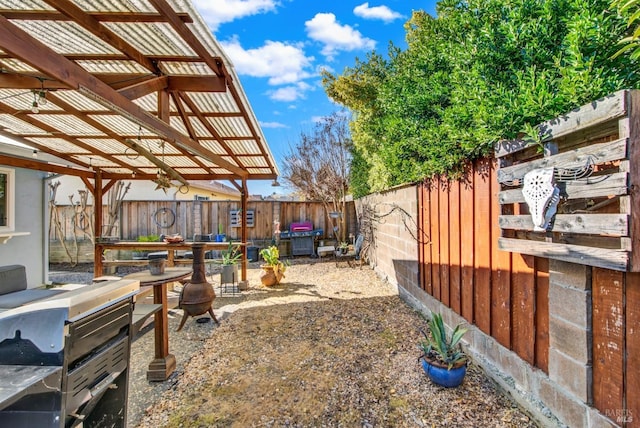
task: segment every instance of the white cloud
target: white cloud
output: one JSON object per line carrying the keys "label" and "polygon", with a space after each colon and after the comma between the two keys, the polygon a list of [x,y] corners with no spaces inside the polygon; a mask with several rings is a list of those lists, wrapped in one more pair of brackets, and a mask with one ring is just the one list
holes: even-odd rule
{"label": "white cloud", "polygon": [[282,87],[268,92],[269,98],[276,101],[289,102],[295,101],[305,97],[305,92],[313,88],[311,86],[303,82],[297,83],[299,84]]}
{"label": "white cloud", "polygon": [[274,128],[272,129],[279,128],[289,128],[289,126],[285,124],[277,122],[262,122],[261,120],[260,125],[263,128]]}
{"label": "white cloud", "polygon": [[209,0],[194,0],[194,4],[200,14],[213,32],[217,30],[220,25],[227,22],[231,22],[237,19],[249,16],[273,11],[280,3],[276,0],[217,0],[213,1]]}
{"label": "white cloud", "polygon": [[331,13],[318,13],[310,20],[305,22],[305,27],[310,38],[324,44],[321,53],[330,59],[338,51],[350,51],[363,49],[370,50],[375,48],[375,41],[365,37],[358,31],[347,25],[342,25],[336,21],[335,15]]}
{"label": "white cloud", "polygon": [[353,11],[355,15],[365,19],[380,20],[385,21],[383,22],[388,23],[403,17],[400,13],[393,11],[386,6],[382,5],[382,6],[369,7],[369,2],[364,3],[355,7]]}
{"label": "white cloud", "polygon": [[275,85],[296,83],[312,75],[305,70],[313,64],[314,56],[306,57],[301,44],[289,44],[281,42],[265,41],[264,45],[258,48],[245,50],[241,45],[237,37],[220,43],[229,56],[235,68],[238,73],[255,77],[269,77],[269,85]]}

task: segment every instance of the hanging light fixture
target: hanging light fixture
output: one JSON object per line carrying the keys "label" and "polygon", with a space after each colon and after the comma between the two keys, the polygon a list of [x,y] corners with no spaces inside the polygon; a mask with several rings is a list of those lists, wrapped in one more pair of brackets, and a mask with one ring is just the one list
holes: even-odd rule
{"label": "hanging light fixture", "polygon": [[42,106],[46,105],[48,101],[46,97],[46,93],[44,87],[44,82],[45,81],[41,80],[41,89],[38,94],[38,102],[40,106]]}
{"label": "hanging light fixture", "polygon": [[31,109],[32,113],[36,114],[39,113],[38,102],[38,96],[36,91],[34,91],[33,94],[34,94],[34,98]]}

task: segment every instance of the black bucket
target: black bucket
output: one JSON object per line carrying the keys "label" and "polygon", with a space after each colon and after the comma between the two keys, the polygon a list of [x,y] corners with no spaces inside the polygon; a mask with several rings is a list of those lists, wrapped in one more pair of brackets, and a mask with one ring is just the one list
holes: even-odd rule
{"label": "black bucket", "polygon": [[254,262],[258,261],[258,247],[256,246],[248,246],[247,249],[247,258],[249,262]]}

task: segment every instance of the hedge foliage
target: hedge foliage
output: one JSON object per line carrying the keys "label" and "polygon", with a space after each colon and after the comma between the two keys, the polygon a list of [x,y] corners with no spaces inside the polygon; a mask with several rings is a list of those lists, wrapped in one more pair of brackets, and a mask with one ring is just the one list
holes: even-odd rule
{"label": "hedge foliage", "polygon": [[441,0],[437,6],[437,19],[417,10],[405,25],[407,49],[402,50],[390,44],[386,57],[372,51],[340,75],[323,72],[323,82],[327,95],[350,110],[354,118],[350,125],[354,145],[351,190],[356,197],[437,174],[454,175],[461,172],[466,162],[488,154],[497,141],[514,137],[537,124],[620,89],[637,87],[639,77],[636,60],[623,55],[613,56],[620,48],[618,42],[627,30],[627,18],[610,8],[609,0]]}

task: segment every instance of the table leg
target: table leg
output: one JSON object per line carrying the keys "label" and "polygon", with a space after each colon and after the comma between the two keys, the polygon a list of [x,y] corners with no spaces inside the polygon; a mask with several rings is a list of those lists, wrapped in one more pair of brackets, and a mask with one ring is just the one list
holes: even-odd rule
{"label": "table leg", "polygon": [[176,360],[174,355],[169,353],[168,328],[168,313],[167,290],[166,283],[154,285],[154,304],[162,304],[162,309],[154,314],[155,352],[155,358],[149,365],[147,375],[148,381],[164,381],[172,374],[176,367]]}

